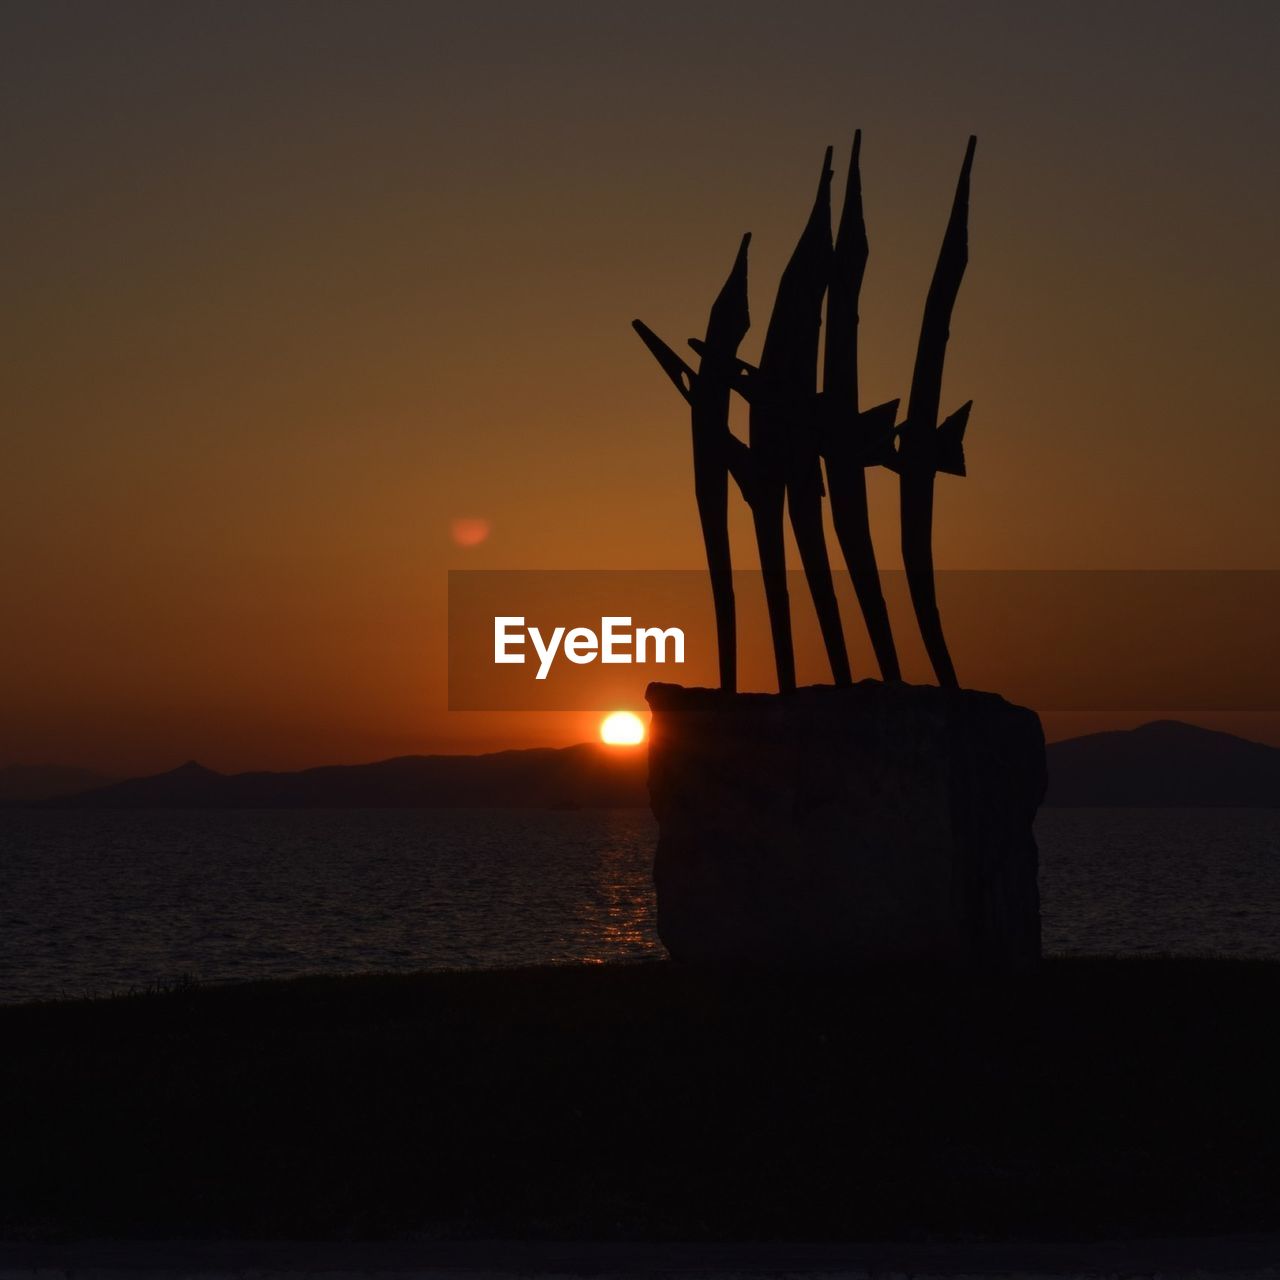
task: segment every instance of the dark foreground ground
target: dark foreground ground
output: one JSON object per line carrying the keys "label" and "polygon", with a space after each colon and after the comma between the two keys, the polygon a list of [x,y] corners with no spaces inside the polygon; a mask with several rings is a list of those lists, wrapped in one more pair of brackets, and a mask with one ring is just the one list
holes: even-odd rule
{"label": "dark foreground ground", "polygon": [[1280,964],[1215,960],[1048,960],[1038,978],[1015,986],[930,986],[913,980],[709,978],[660,964],[394,977],[320,978],[0,1009],[0,1235],[15,1239],[121,1236],[346,1239],[413,1234],[547,1239],[874,1240],[1131,1237],[1265,1232],[1280,1228]]}

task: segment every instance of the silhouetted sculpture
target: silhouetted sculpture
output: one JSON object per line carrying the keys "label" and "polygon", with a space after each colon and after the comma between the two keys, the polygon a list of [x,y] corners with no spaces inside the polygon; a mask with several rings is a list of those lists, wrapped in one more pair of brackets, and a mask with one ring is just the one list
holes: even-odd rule
{"label": "silhouetted sculpture", "polygon": [[[899,474],[902,553],[910,594],[928,656],[941,687],[958,685],[941,626],[933,571],[932,524],[934,477],[938,472],[964,475],[963,437],[972,401],[938,424],[937,420],[950,319],[967,263],[968,193],[976,138],[970,138],[944,239],[925,306],[905,421],[894,431],[898,400],[860,411],[858,380],[858,302],[868,254],[859,168],[861,134],[856,131],[837,239],[831,238],[831,147],[826,152],[816,198],[805,228],[781,277],[758,368],[736,357],[748,324],[745,236],[732,272],[713,306],[705,339],[688,342],[702,361],[697,374],[638,319],[632,325],[692,408],[696,492],[715,605],[721,688],[736,691],[736,626],[727,520],[727,477],[732,474],[751,510],[763,578],[780,693],[796,691],[796,674],[786,573],[783,508],[787,509],[836,685],[850,685],[852,679],[823,530],[823,462],[826,466],[834,524],[884,681],[902,679],[878,571],[869,522],[865,469],[883,464]],[[749,445],[737,439],[728,429],[728,396],[736,390],[749,405]],[[829,305],[821,392],[815,388],[823,295]]]}
{"label": "silhouetted sculpture", "polygon": [[[1010,973],[1030,969],[1040,958],[1040,923],[1034,819],[1046,786],[1044,738],[1037,715],[994,694],[959,688],[939,620],[932,564],[932,499],[937,472],[964,473],[962,440],[970,404],[937,424],[949,323],[967,262],[967,211],[974,142],[971,137],[924,311],[905,418],[896,430],[897,400],[863,411],[859,405],[858,302],[868,254],[859,169],[861,134],[856,134],[838,231],[832,242],[829,148],[812,211],[780,281],[758,368],[735,355],[747,326],[744,249],[712,312],[705,339],[689,341],[701,361],[697,374],[637,320],[637,331],[693,408],[696,490],[715,595],[722,689],[734,690],[733,612],[726,527],[727,474],[732,475],[752,510],[778,671],[779,695],[650,684],[649,794],[658,829],[654,871],[657,933],[675,961],[725,970],[850,968],[864,979],[878,966],[957,972]],[[869,530],[866,469],[884,465],[899,476],[903,556],[912,601],[939,686],[903,683]],[[790,517],[836,686],[797,688],[785,566],[784,505]],[[823,465],[834,523],[883,678],[852,683],[823,532]],[[749,444],[728,429],[728,396],[734,391],[749,405]],[[816,385],[823,295],[828,299],[822,391]]]}
{"label": "silhouetted sculpture", "polygon": [[858,379],[858,302],[868,256],[868,243],[863,212],[859,165],[861,130],[855,132],[843,206],[835,244],[828,294],[823,386],[820,402],[820,438],[828,482],[834,527],[854,586],[883,679],[900,680],[900,668],[882,590],[870,528],[865,470],[869,465],[893,465],[894,425],[899,401],[893,400],[860,413]]}
{"label": "silhouetted sculpture", "polygon": [[906,418],[898,430],[899,448],[895,460],[900,479],[900,512],[902,552],[909,590],[924,644],[940,686],[959,686],[943,633],[936,597],[932,547],[933,478],[938,471],[964,476],[963,438],[972,402],[967,402],[941,424],[937,424],[942,376],[951,315],[967,263],[967,229],[970,174],[977,138],[970,136],[946,231],[925,305]]}
{"label": "silhouetted sculpture", "polygon": [[747,257],[750,235],[743,237],[733,268],[712,307],[697,375],[640,320],[633,321],[634,328],[690,405],[696,499],[711,580],[716,622],[719,669],[721,689],[736,691],[736,616],[727,512],[730,434],[728,423],[730,384],[737,372],[736,349],[750,326],[747,290]]}
{"label": "silhouetted sculpture", "polygon": [[[830,200],[832,149],[827,147],[814,206],[792,256],[782,274],[757,373],[750,380],[749,447],[770,479],[778,476],[783,483],[753,510],[774,635],[785,625],[789,652],[791,627],[786,612],[785,563],[780,512],[783,486],[792,528],[813,599],[835,684],[845,686],[852,681],[824,536],[821,503],[823,492],[816,410],[816,382],[822,303],[830,275],[832,254]],[[781,688],[794,687],[794,668],[789,683]]]}
{"label": "silhouetted sculpture", "polygon": [[[830,198],[832,149],[827,149],[811,214],[780,281],[758,369],[740,360],[735,388],[749,404],[749,453],[735,449],[743,490],[751,506],[767,602],[780,691],[791,692],[796,684],[782,517],[784,498],[836,685],[849,685],[852,679],[824,535],[821,502],[824,494],[820,458],[820,427],[816,381],[822,302],[830,277],[832,256]],[[690,341],[695,351],[703,355],[706,344]]]}

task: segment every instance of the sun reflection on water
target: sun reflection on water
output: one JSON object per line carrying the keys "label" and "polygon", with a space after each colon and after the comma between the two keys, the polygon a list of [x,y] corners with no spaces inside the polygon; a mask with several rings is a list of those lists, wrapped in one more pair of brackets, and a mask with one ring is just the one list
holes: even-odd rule
{"label": "sun reflection on water", "polygon": [[[624,813],[601,814],[602,828],[597,830],[597,851],[590,889],[578,899],[571,938],[566,939],[567,947],[582,963],[598,964],[650,956],[660,953],[654,920],[651,864],[636,859],[634,820]],[[612,829],[608,821],[615,819]]]}

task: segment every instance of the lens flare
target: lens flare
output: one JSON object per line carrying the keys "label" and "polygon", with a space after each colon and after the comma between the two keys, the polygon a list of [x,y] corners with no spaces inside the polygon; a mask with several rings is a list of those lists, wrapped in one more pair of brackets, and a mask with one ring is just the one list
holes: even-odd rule
{"label": "lens flare", "polygon": [[450,525],[451,536],[456,545],[466,548],[478,546],[487,539],[491,530],[490,520],[480,517],[458,517],[451,520]]}

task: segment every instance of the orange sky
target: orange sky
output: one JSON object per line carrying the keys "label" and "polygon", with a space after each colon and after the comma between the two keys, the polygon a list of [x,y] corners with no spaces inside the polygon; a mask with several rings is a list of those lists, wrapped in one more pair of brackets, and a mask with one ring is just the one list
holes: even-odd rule
{"label": "orange sky", "polygon": [[[129,773],[196,757],[217,768],[290,767],[414,752],[575,741],[593,731],[594,717],[445,711],[445,586],[448,567],[693,568],[701,563],[685,413],[628,326],[639,315],[673,342],[698,332],[743,231],[752,230],[752,329],[743,351],[758,352],[778,272],[803,222],[824,145],[836,144],[838,191],[853,126],[864,129],[863,177],[872,254],[861,306],[863,402],[904,394],[923,299],[966,135],[977,132],[969,272],[955,313],[943,408],[973,397],[966,480],[940,480],[936,543],[940,566],[975,568],[1279,568],[1276,303],[1277,126],[1271,6],[810,4],[617,7],[498,5],[187,5],[8,4],[0,17],[6,130],[4,453],[0,498],[6,625],[0,638],[0,763],[60,760]],[[894,479],[872,475],[873,517],[884,564],[897,565]],[[488,540],[463,550],[449,536],[456,516],[490,520]],[[1280,725],[1261,711],[1216,722],[1280,742]],[[734,548],[749,568],[753,545],[738,503]],[[1049,726],[1070,733],[1106,721],[1082,713]]]}

